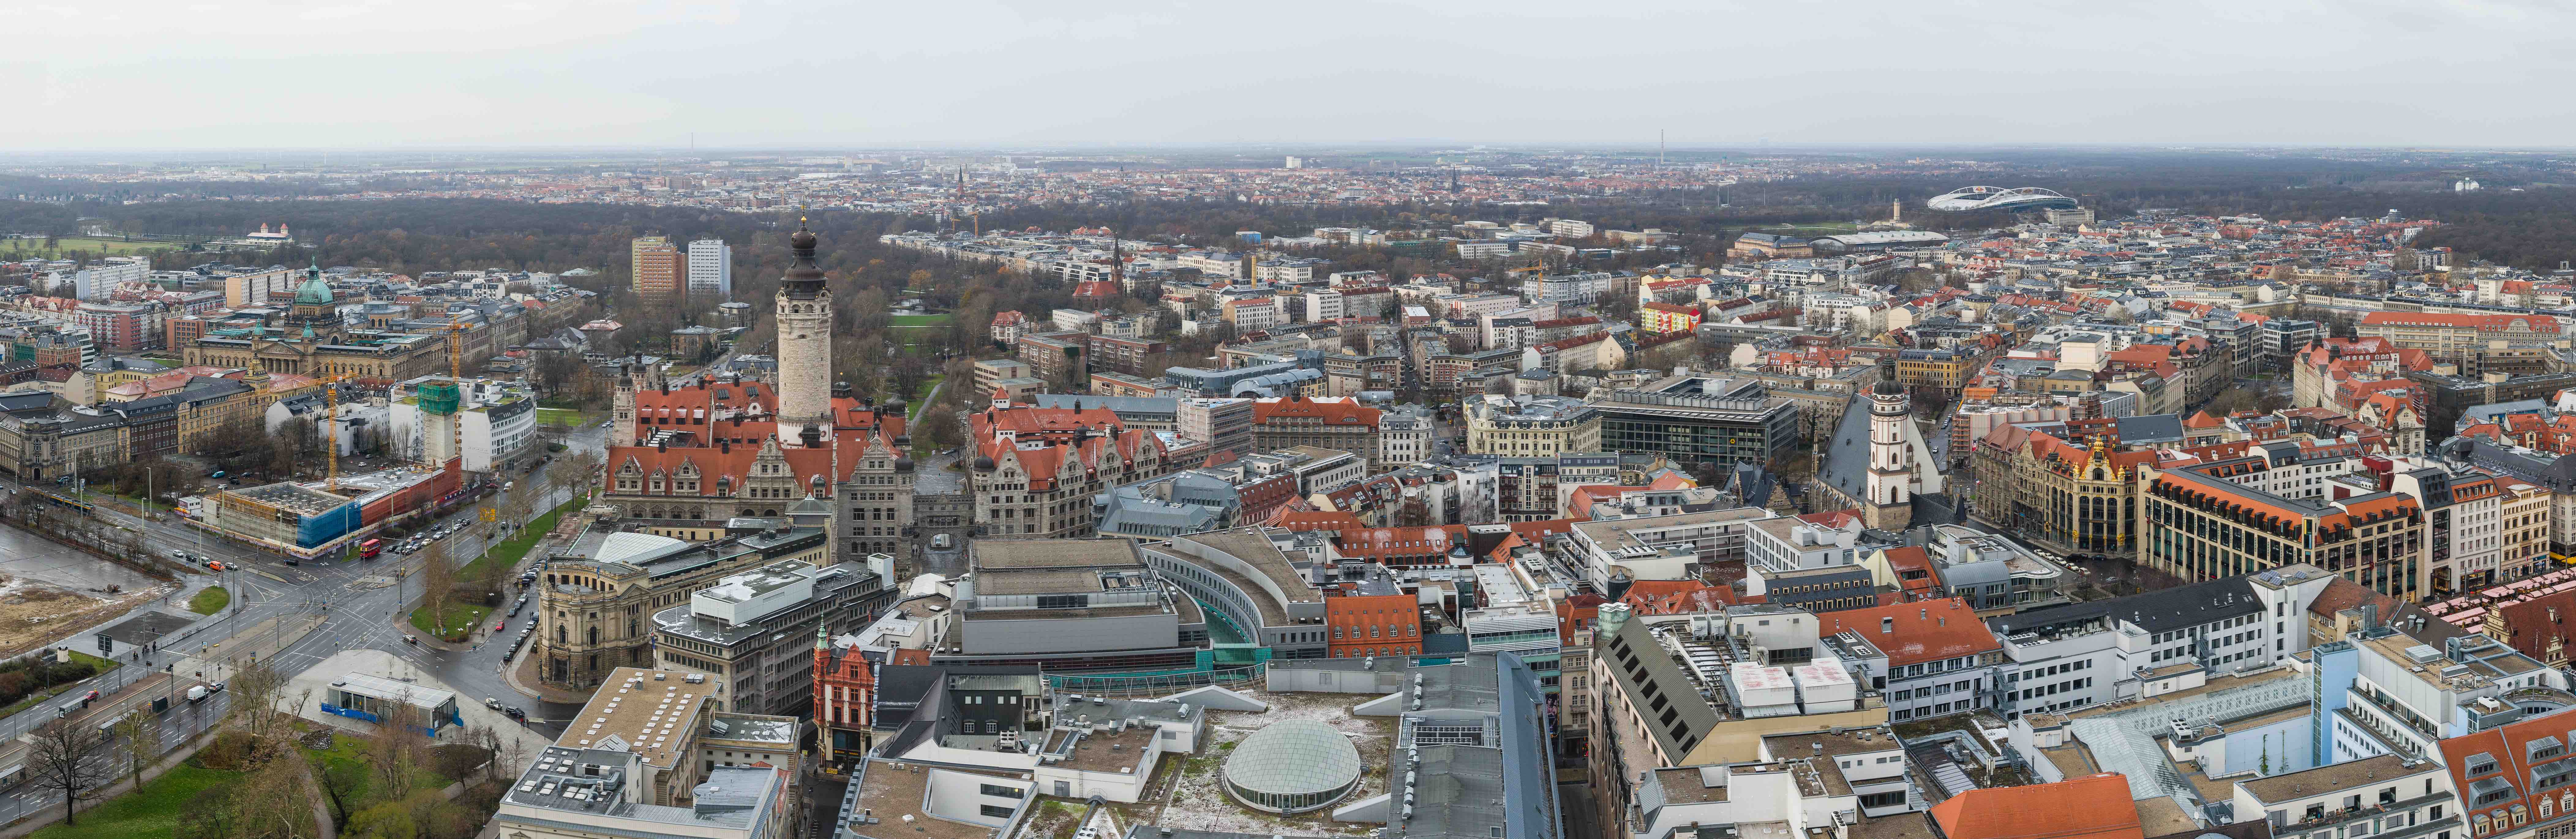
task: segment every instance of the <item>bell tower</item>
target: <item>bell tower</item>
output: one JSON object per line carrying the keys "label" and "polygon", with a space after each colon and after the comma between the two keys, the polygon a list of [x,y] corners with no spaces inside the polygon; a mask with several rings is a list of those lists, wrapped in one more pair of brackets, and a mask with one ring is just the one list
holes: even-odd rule
{"label": "bell tower", "polygon": [[1881,380],[1869,393],[1870,425],[1870,449],[1867,495],[1861,508],[1868,527],[1885,530],[1902,530],[1910,525],[1913,496],[1916,490],[1914,478],[1916,453],[1908,442],[1904,424],[1910,421],[1910,400],[1901,383]]}
{"label": "bell tower", "polygon": [[793,258],[775,297],[778,351],[779,437],[784,443],[814,445],[830,438],[833,425],[830,406],[832,298],[815,258],[817,239],[800,217],[800,228],[789,237]]}

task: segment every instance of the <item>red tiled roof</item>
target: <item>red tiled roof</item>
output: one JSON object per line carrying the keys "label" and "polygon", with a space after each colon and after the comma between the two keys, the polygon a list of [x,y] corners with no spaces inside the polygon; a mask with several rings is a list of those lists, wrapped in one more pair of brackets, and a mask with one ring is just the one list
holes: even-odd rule
{"label": "red tiled roof", "polygon": [[1324,398],[1286,397],[1257,399],[1254,404],[1254,423],[1259,424],[1278,417],[1315,417],[1330,425],[1377,425],[1382,414],[1379,409],[1363,405],[1353,398]]}
{"label": "red tiled roof", "polygon": [[1710,585],[1698,580],[1641,580],[1633,583],[1620,601],[1635,607],[1639,615],[1666,615],[1718,610],[1737,601],[1732,588]]}
{"label": "red tiled roof", "polygon": [[1818,615],[1821,635],[1853,630],[1886,653],[1890,667],[1968,656],[2000,650],[2002,645],[1962,599],[1951,599],[1831,612]]}
{"label": "red tiled roof", "polygon": [[2415,312],[2383,312],[2366,314],[2361,321],[2362,325],[2434,325],[2452,327],[2473,327],[2480,330],[2510,331],[2518,324],[2534,332],[2559,332],[2561,327],[2556,317],[2547,315],[2513,314],[2482,315]]}
{"label": "red tiled roof", "polygon": [[[1937,566],[1929,560],[1928,554],[1922,546],[1904,546],[1883,550],[1882,555],[1886,563],[1898,579],[1898,586],[1903,594],[1920,599],[1938,592],[1943,585]],[[1919,576],[1912,575],[1919,571]]]}
{"label": "red tiled roof", "polygon": [[2124,774],[2102,773],[2048,784],[1970,790],[1934,805],[1929,813],[1944,839],[2145,839],[2137,809],[2129,804],[2130,791]]}

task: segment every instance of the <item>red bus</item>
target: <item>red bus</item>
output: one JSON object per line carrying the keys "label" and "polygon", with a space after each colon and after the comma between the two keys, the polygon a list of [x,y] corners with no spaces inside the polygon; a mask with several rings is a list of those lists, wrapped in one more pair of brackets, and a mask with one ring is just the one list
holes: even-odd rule
{"label": "red bus", "polygon": [[382,539],[369,539],[359,544],[359,559],[364,560],[371,560],[380,556],[383,549]]}

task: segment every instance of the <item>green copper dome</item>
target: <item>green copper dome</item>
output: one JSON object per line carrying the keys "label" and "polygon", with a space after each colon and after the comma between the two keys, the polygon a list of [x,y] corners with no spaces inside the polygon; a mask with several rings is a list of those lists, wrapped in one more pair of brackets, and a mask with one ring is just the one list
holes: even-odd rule
{"label": "green copper dome", "polygon": [[332,303],[335,299],[332,291],[318,275],[311,276],[297,291],[295,298],[296,304],[325,305]]}

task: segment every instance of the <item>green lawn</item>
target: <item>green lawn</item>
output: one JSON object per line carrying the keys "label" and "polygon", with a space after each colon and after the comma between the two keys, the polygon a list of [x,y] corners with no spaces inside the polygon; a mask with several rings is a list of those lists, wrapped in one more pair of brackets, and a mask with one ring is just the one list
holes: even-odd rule
{"label": "green lawn", "polygon": [[56,823],[31,834],[38,839],[167,839],[175,834],[181,815],[198,794],[211,787],[238,781],[244,773],[206,769],[182,763],[164,774],[145,783],[139,791],[114,798],[79,816],[76,827]]}
{"label": "green lawn", "polygon": [[592,413],[576,409],[558,408],[540,408],[536,410],[538,424],[553,426],[571,426],[578,427],[597,421],[598,417]]}
{"label": "green lawn", "polygon": [[189,608],[195,613],[209,615],[217,613],[230,604],[230,593],[223,588],[218,586],[202,590],[190,600]]}
{"label": "green lawn", "polygon": [[496,563],[505,570],[516,565],[534,545],[541,538],[555,526],[561,516],[567,512],[580,510],[588,498],[585,493],[542,515],[521,529],[511,538],[495,545],[482,556],[467,564],[459,573],[460,579],[474,580],[488,567],[487,563]]}
{"label": "green lawn", "polygon": [[928,315],[889,315],[889,327],[926,327],[944,325],[952,319],[953,315],[944,313]]}
{"label": "green lawn", "polygon": [[944,374],[931,374],[925,378],[917,393],[904,395],[910,404],[908,420],[917,419],[931,404],[925,397],[935,389],[944,378]]}
{"label": "green lawn", "polygon": [[[462,642],[473,627],[477,625],[493,611],[490,607],[451,600],[443,614],[444,620],[433,623],[431,607],[425,605],[414,610],[410,619],[411,625],[420,632],[454,642]],[[433,626],[444,625],[448,631],[442,635]]]}
{"label": "green lawn", "polygon": [[106,255],[121,255],[148,251],[177,249],[183,245],[168,242],[140,241],[129,242],[116,239],[103,239],[72,237],[61,237],[53,249],[47,250],[43,239],[18,239],[0,240],[0,254],[33,255],[43,253],[56,254],[72,251],[84,251]]}
{"label": "green lawn", "polygon": [[[372,787],[376,777],[367,743],[363,738],[350,736],[345,733],[334,737],[332,748],[325,750],[302,749],[315,764],[317,774],[329,767],[354,764],[360,768],[354,775],[360,780],[350,799],[353,802],[371,802],[375,800]],[[416,768],[420,774],[415,777],[420,789],[440,789],[452,784],[455,780],[438,775],[433,761],[425,759]]]}

